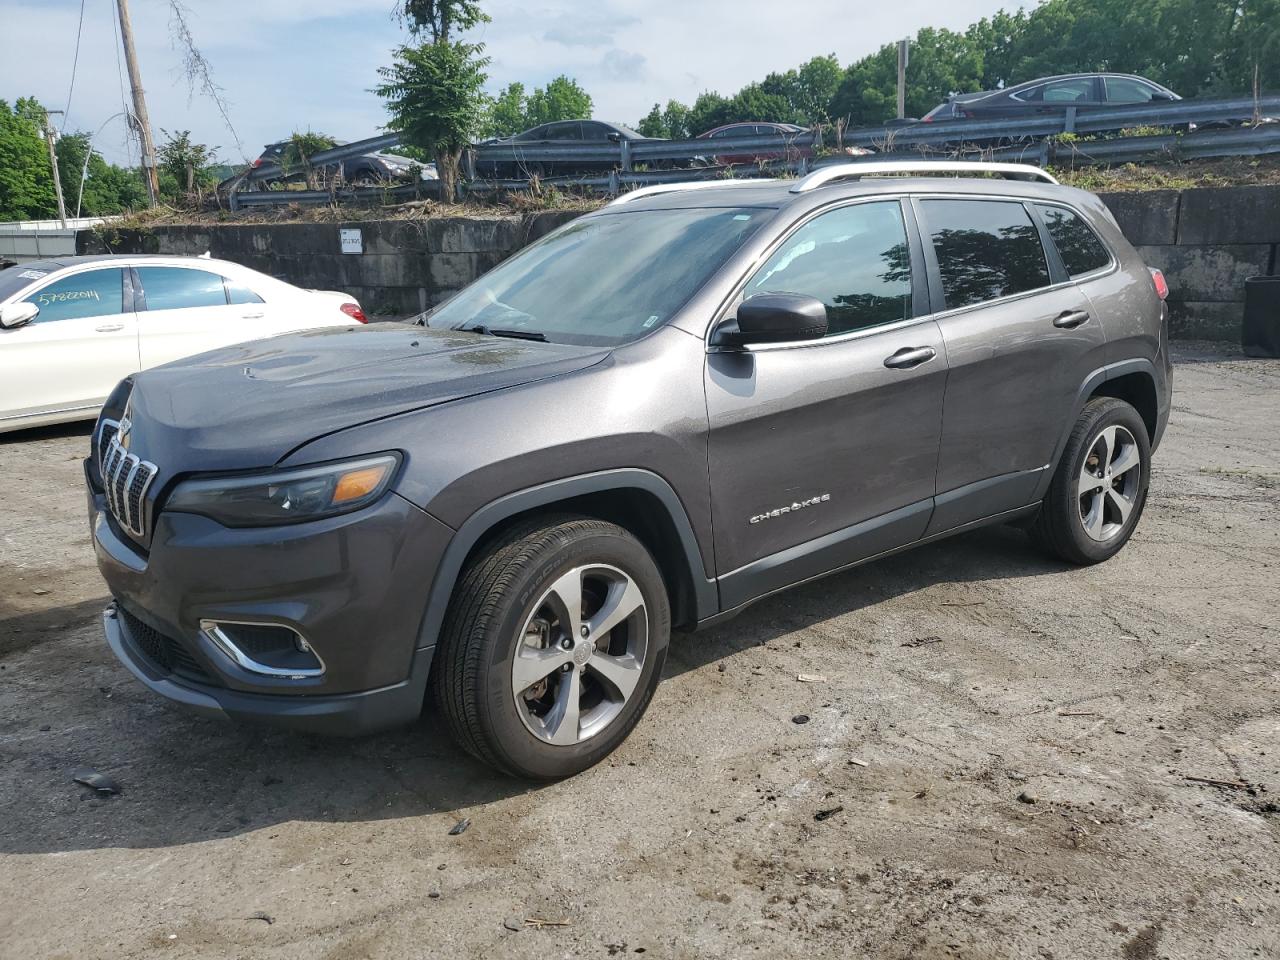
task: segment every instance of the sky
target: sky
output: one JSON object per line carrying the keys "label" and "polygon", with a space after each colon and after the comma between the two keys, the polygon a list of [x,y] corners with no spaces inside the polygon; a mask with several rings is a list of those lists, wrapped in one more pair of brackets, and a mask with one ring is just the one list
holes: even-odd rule
{"label": "sky", "polygon": [[[791,16],[779,0],[725,0],[622,2],[615,0],[488,0],[482,5],[494,20],[471,34],[491,56],[490,93],[517,79],[531,89],[562,73],[575,78],[594,97],[596,118],[634,124],[656,103],[673,98],[689,103],[704,89],[731,95],[747,82],[796,66],[815,55],[834,53],[843,65],[926,26],[960,29],[1000,8],[1024,7],[1030,0],[899,0],[893,3],[867,3],[856,0],[808,0]],[[170,0],[129,0],[143,84],[156,140],[166,131],[190,130],[195,141],[217,146],[221,160],[234,163],[256,156],[264,144],[308,128],[348,141],[380,134],[387,118],[381,101],[369,91],[405,33],[393,16],[395,0],[184,0],[190,28],[230,108],[231,131],[207,96],[189,94],[180,51],[171,38]],[[112,163],[133,160],[120,112],[129,88],[117,55],[115,0],[0,0],[0,100],[34,95],[50,109],[66,109],[66,130],[99,131],[94,144]],[[82,1],[85,13],[73,89],[72,68]]]}

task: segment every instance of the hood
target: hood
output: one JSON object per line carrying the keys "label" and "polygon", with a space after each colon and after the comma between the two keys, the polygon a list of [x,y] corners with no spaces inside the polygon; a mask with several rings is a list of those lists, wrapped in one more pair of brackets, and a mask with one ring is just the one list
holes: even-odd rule
{"label": "hood", "polygon": [[302,443],[351,426],[582,369],[606,357],[608,349],[524,341],[396,324],[381,324],[352,328],[324,328],[223,348],[137,374],[129,404],[134,451],[158,464],[162,473],[270,467]]}

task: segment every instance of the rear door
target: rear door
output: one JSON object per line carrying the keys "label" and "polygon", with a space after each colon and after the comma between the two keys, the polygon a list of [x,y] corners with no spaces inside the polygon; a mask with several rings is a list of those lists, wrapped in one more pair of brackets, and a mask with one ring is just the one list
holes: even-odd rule
{"label": "rear door", "polygon": [[936,507],[929,535],[1030,503],[1047,470],[1064,428],[1074,416],[1079,387],[1102,362],[1103,332],[1085,292],[1068,279],[1032,205],[1021,200],[949,196],[915,200],[931,268],[935,300],[944,306],[937,318],[950,366],[943,417]]}
{"label": "rear door", "polygon": [[20,299],[34,304],[41,310],[32,322],[14,329],[0,329],[0,388],[3,392],[0,419],[98,407],[120,380],[139,369],[137,326],[125,270],[117,267],[78,270],[39,285]]}
{"label": "rear door", "polygon": [[815,297],[826,303],[830,327],[826,339],[708,354],[706,380],[716,559],[724,607],[731,607],[768,592],[917,539],[924,530],[932,504],[947,361],[937,325],[927,317],[927,288],[922,282],[918,242],[898,199],[849,203],[811,216],[784,238],[745,283],[741,298],[764,292],[791,292]]}
{"label": "rear door", "polygon": [[165,265],[134,267],[138,293],[139,348],[142,367],[147,368],[226,345],[258,338],[272,331],[265,326],[265,305],[260,303],[230,303],[224,276],[211,270],[195,267]]}

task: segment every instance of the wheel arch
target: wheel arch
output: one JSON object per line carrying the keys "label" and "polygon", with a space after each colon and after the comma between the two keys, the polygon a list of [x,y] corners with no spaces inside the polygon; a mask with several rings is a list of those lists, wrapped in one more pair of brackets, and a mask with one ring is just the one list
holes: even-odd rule
{"label": "wheel arch", "polygon": [[1158,428],[1159,413],[1156,370],[1152,361],[1142,358],[1133,358],[1104,366],[1093,371],[1082,383],[1078,392],[1073,416],[1064,424],[1051,461],[1047,464],[1031,502],[1043,499],[1055,473],[1075,423],[1087,403],[1095,397],[1104,396],[1123,400],[1135,407],[1147,428],[1149,438],[1154,446]]}
{"label": "wheel arch", "polygon": [[697,540],[685,510],[673,488],[657,474],[639,468],[611,470],[554,481],[501,497],[477,509],[461,524],[445,552],[432,583],[418,639],[418,649],[435,645],[454,589],[469,558],[509,527],[539,513],[573,513],[614,522],[636,536],[654,556],[668,589],[674,626],[689,626],[718,612],[719,602],[715,581],[708,579]]}

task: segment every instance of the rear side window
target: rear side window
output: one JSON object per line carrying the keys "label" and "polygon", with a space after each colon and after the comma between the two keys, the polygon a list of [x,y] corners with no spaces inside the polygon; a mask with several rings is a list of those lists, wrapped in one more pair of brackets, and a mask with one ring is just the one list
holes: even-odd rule
{"label": "rear side window", "polygon": [[888,324],[911,317],[910,257],[901,207],[897,200],[855,204],[820,215],[798,229],[749,281],[743,297],[765,292],[785,292],[815,297],[827,305],[828,336]]}
{"label": "rear side window", "polygon": [[35,323],[118,314],[123,310],[122,270],[116,268],[81,272],[49,284],[24,299],[40,308]]}
{"label": "rear side window", "polygon": [[1106,267],[1112,261],[1109,251],[1087,223],[1073,211],[1058,206],[1037,205],[1037,209],[1044,222],[1070,276],[1075,277]]}
{"label": "rear side window", "polygon": [[140,280],[147,310],[151,311],[227,305],[227,297],[222,276],[202,270],[173,267],[137,267],[136,271]]}
{"label": "rear side window", "polygon": [[1015,201],[961,200],[923,200],[921,206],[938,261],[947,309],[953,309],[1033,290],[1050,285],[1050,275],[1038,231],[1024,205]]}

